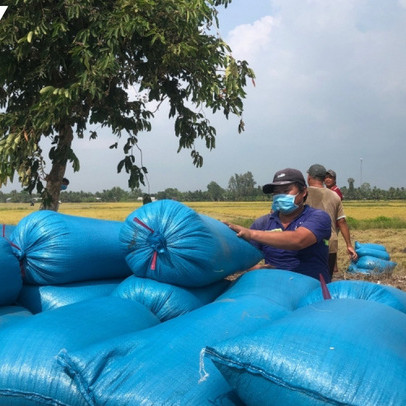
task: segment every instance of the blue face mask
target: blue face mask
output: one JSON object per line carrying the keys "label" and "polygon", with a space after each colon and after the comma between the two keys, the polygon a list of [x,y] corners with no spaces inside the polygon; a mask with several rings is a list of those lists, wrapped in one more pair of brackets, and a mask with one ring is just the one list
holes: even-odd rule
{"label": "blue face mask", "polygon": [[283,194],[279,194],[273,196],[272,210],[281,212],[283,214],[289,214],[295,211],[299,206],[295,204],[295,199],[297,195]]}

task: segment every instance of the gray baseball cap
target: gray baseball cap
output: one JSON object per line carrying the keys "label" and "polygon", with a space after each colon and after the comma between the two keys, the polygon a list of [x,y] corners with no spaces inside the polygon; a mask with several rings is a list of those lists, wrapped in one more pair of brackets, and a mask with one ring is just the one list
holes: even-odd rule
{"label": "gray baseball cap", "polygon": [[311,177],[316,178],[320,178],[324,179],[325,176],[327,172],[326,168],[322,165],[318,164],[314,164],[310,166],[307,172]]}

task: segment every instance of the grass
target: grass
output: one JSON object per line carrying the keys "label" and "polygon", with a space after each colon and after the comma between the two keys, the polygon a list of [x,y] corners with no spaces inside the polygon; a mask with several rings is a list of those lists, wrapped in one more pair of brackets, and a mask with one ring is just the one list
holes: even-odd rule
{"label": "grass", "polygon": [[360,230],[365,230],[373,228],[380,229],[406,229],[406,221],[398,217],[394,217],[392,218],[384,216],[380,216],[370,219],[364,219],[358,220],[352,217],[347,217],[347,222],[350,228]]}

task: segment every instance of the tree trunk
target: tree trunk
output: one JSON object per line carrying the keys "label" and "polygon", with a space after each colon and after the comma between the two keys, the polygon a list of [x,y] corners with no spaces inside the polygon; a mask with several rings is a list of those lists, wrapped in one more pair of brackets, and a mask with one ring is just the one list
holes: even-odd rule
{"label": "tree trunk", "polygon": [[40,210],[49,210],[58,211],[60,194],[62,181],[65,174],[67,161],[73,138],[73,132],[71,127],[67,124],[60,129],[58,141],[52,162],[52,167],[50,172],[46,179],[47,181],[45,192],[44,193]]}

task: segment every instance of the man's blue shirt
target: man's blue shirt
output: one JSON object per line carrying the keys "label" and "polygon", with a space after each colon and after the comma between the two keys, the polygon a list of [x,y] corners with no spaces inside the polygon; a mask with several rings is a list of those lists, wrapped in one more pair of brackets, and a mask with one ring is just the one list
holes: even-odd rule
{"label": "man's blue shirt", "polygon": [[279,212],[268,214],[255,220],[251,227],[251,229],[273,232],[294,231],[300,227],[304,227],[311,231],[317,239],[316,243],[302,250],[286,250],[272,247],[267,245],[252,241],[251,242],[264,253],[265,263],[279,269],[288,270],[310,276],[319,280],[319,274],[322,274],[327,284],[331,279],[329,274],[328,261],[328,243],[331,233],[331,221],[329,215],[325,212],[305,205],[302,213],[290,223],[286,229],[282,225],[278,216]]}

